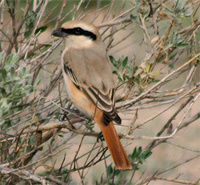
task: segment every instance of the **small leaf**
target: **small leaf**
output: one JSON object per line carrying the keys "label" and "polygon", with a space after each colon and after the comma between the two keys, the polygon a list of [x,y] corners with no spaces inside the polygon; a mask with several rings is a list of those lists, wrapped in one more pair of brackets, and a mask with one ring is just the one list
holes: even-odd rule
{"label": "small leaf", "polygon": [[134,73],[138,70],[138,66],[135,66],[133,72]]}
{"label": "small leaf", "polygon": [[115,169],[114,173],[116,176],[120,174],[121,172],[121,170],[117,169]]}
{"label": "small leaf", "polygon": [[132,164],[132,169],[136,171],[137,170],[139,170],[138,164]]}
{"label": "small leaf", "polygon": [[160,71],[154,71],[149,74],[152,76],[156,76],[160,74]]}
{"label": "small leaf", "polygon": [[190,3],[189,5],[185,7],[184,11],[184,15],[187,17],[191,16],[192,12],[193,14],[192,5]]}
{"label": "small leaf", "polygon": [[47,26],[44,26],[37,28],[35,32],[35,36],[36,35],[40,32],[41,33],[45,31],[47,31],[45,30],[49,27]]}
{"label": "small leaf", "polygon": [[142,147],[140,145],[137,152],[137,157],[139,157],[139,155],[140,155],[142,151]]}
{"label": "small leaf", "polygon": [[27,91],[31,89],[32,87],[32,85],[26,85],[25,87],[24,85],[24,90]]}
{"label": "small leaf", "polygon": [[3,57],[5,53],[4,49],[1,53],[0,51],[0,65],[2,63]]}
{"label": "small leaf", "polygon": [[139,0],[135,0],[136,5],[135,6],[137,11],[139,11],[141,3],[143,3]]}
{"label": "small leaf", "polygon": [[124,82],[127,78],[129,80],[130,79],[129,76],[124,73],[123,76],[123,77]]}
{"label": "small leaf", "polygon": [[16,76],[15,75],[15,68],[13,67],[12,66],[10,70],[11,76],[12,77]]}
{"label": "small leaf", "polygon": [[7,93],[6,94],[6,89],[2,87],[0,87],[0,95],[1,99],[3,97],[1,96],[6,97]]}
{"label": "small leaf", "polygon": [[176,34],[175,40],[176,44],[179,44],[183,42],[184,40],[183,36],[179,34],[177,36]]}
{"label": "small leaf", "polygon": [[[3,121],[0,121],[0,126],[2,126],[5,122],[5,120],[1,120]],[[1,118],[1,114],[0,116]]]}
{"label": "small leaf", "polygon": [[174,11],[172,11],[166,7],[165,8],[163,11],[162,16],[165,17],[169,17],[167,16],[171,17],[174,17],[175,15],[174,16]]}
{"label": "small leaf", "polygon": [[132,68],[130,66],[126,66],[127,73],[128,72],[131,76],[132,72]]}
{"label": "small leaf", "polygon": [[131,155],[132,162],[133,160],[134,162],[135,157],[136,159],[137,148],[135,147]]}
{"label": "small leaf", "polygon": [[29,21],[30,22],[25,24],[26,30],[24,34],[25,39],[26,38],[30,36],[34,27],[34,23],[33,25],[34,21],[33,20],[29,20]]}
{"label": "small leaf", "polygon": [[145,65],[146,68],[145,68],[148,73],[150,69],[150,65],[149,62],[146,62]]}
{"label": "small leaf", "polygon": [[118,63],[114,58],[113,56],[109,56],[109,58],[114,67],[118,69],[118,67],[117,63]]}
{"label": "small leaf", "polygon": [[119,76],[118,75],[118,79],[122,82],[123,82],[122,78]]}
{"label": "small leaf", "polygon": [[122,66],[125,67],[127,66],[128,58],[129,57],[125,57],[125,58],[122,63]]}
{"label": "small leaf", "polygon": [[49,49],[51,46],[50,44],[46,44],[43,48],[42,46],[42,50],[41,48],[40,51],[42,53]]}
{"label": "small leaf", "polygon": [[140,160],[139,159],[138,164],[143,164],[142,160]]}
{"label": "small leaf", "polygon": [[62,139],[63,137],[63,135],[62,134],[58,134],[58,137],[59,135]]}
{"label": "small leaf", "polygon": [[38,79],[36,83],[37,87],[42,81],[42,79]]}
{"label": "small leaf", "polygon": [[135,82],[138,84],[140,84],[141,80],[141,77],[139,73],[135,79]]}
{"label": "small leaf", "polygon": [[168,66],[172,69],[175,70],[175,67],[173,65],[169,64]]}
{"label": "small leaf", "polygon": [[6,57],[5,62],[7,71],[8,70],[15,64],[16,64],[16,61],[17,63],[19,59],[19,55],[16,53],[11,53]]}
{"label": "small leaf", "polygon": [[113,71],[113,74],[118,75],[117,71]]}
{"label": "small leaf", "polygon": [[177,0],[175,6],[174,11],[177,13],[181,12],[183,9],[185,5],[185,0]]}
{"label": "small leaf", "polygon": [[189,44],[185,43],[180,43],[182,44],[178,44],[177,46],[179,49],[183,49],[189,46]]}
{"label": "small leaf", "polygon": [[111,164],[106,168],[107,176],[109,176],[113,173],[113,169]]}
{"label": "small leaf", "polygon": [[152,82],[151,80],[148,84],[158,83],[160,80],[153,80]]}
{"label": "small leaf", "polygon": [[149,150],[144,151],[142,154],[142,158],[145,159],[146,159],[153,153]]}
{"label": "small leaf", "polygon": [[18,63],[19,57],[19,55],[17,53],[13,53],[12,60],[12,65],[14,65],[17,61]]}
{"label": "small leaf", "polygon": [[110,55],[109,58],[111,62],[112,63],[116,62],[115,61],[114,57]]}
{"label": "small leaf", "polygon": [[137,20],[138,17],[131,14],[130,15],[130,19],[135,20]]}
{"label": "small leaf", "polygon": [[0,70],[0,71],[3,81],[6,81],[7,75],[7,71],[3,68],[1,69]]}
{"label": "small leaf", "polygon": [[32,30],[29,30],[24,33],[24,37],[27,38],[31,35]]}

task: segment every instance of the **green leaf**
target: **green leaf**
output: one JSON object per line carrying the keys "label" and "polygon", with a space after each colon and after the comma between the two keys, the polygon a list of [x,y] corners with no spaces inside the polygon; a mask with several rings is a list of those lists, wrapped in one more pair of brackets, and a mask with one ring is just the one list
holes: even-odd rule
{"label": "green leaf", "polygon": [[47,31],[45,30],[49,27],[47,26],[44,26],[37,28],[35,32],[35,36],[36,35],[40,32],[41,33],[45,31]]}
{"label": "green leaf", "polygon": [[32,30],[29,30],[24,33],[24,37],[27,38],[31,35]]}
{"label": "green leaf", "polygon": [[174,10],[176,13],[180,13],[183,9],[185,5],[185,0],[177,0],[175,6]]}
{"label": "green leaf", "polygon": [[140,84],[141,80],[141,77],[139,73],[135,79],[135,82],[138,84]]}
{"label": "green leaf", "polygon": [[8,103],[6,99],[4,99],[4,101],[2,103],[0,108],[2,112],[6,112],[10,109],[11,105],[11,103]]}
{"label": "green leaf", "polygon": [[122,66],[125,67],[127,66],[128,58],[129,57],[125,57],[125,58],[122,63]]}
{"label": "green leaf", "polygon": [[113,71],[113,74],[118,75],[117,71]]}
{"label": "green leaf", "polygon": [[20,67],[19,70],[18,74],[20,78],[21,76],[21,78],[24,77],[27,72],[26,73],[26,68],[24,67]]}
{"label": "green leaf", "polygon": [[15,75],[15,68],[13,67],[12,66],[10,70],[11,76],[12,77],[16,76]]}
{"label": "green leaf", "polygon": [[115,61],[114,57],[110,55],[109,58],[111,62],[112,63],[116,62]]}
{"label": "green leaf", "polygon": [[106,168],[107,176],[110,176],[113,172],[114,171],[112,165],[111,164]]}
{"label": "green leaf", "polygon": [[183,49],[189,46],[189,44],[185,43],[181,43],[176,46],[180,49]]}
{"label": "green leaf", "polygon": [[142,147],[140,145],[137,152],[137,157],[139,157],[139,155],[140,155],[142,151]]}
{"label": "green leaf", "polygon": [[123,82],[122,78],[119,76],[118,75],[118,79],[122,82]]}
{"label": "green leaf", "polygon": [[[1,120],[3,121],[0,121],[0,126],[2,126],[5,122],[5,120]],[[1,118],[1,114],[0,116]]]}
{"label": "green leaf", "polygon": [[7,71],[3,68],[1,69],[0,70],[0,71],[3,81],[6,81],[7,75]]}
{"label": "green leaf", "polygon": [[115,169],[114,174],[115,175],[117,176],[118,175],[121,173],[121,170],[117,169]]}
{"label": "green leaf", "polygon": [[109,56],[109,58],[114,67],[118,69],[117,61],[115,60],[113,56]]}
{"label": "green leaf", "polygon": [[152,76],[156,76],[160,74],[160,71],[154,71],[149,74]]}
{"label": "green leaf", "polygon": [[165,8],[163,11],[163,13],[171,17],[175,17],[174,12],[175,11],[172,11],[166,7]]}
{"label": "green leaf", "polygon": [[144,151],[142,154],[142,158],[145,159],[146,159],[153,153],[149,150]]}
{"label": "green leaf", "polygon": [[132,68],[130,66],[126,66],[126,68],[127,72],[131,75],[133,72],[132,73]]}
{"label": "green leaf", "polygon": [[146,62],[145,64],[145,68],[148,73],[150,69],[150,66],[149,62]]}
{"label": "green leaf", "polygon": [[61,138],[65,137],[61,134],[58,134],[58,136],[60,136]]}
{"label": "green leaf", "polygon": [[137,170],[139,170],[138,164],[132,164],[132,169],[136,171]]}
{"label": "green leaf", "polygon": [[130,15],[130,19],[135,20],[137,20],[138,17],[131,14]]}
{"label": "green leaf", "polygon": [[174,70],[175,70],[175,67],[173,65],[169,64],[168,67]]}
{"label": "green leaf", "polygon": [[4,87],[0,87],[0,97],[3,98],[1,97],[6,97],[7,93],[6,94],[6,89]]}
{"label": "green leaf", "polygon": [[185,7],[184,11],[184,15],[187,17],[191,16],[191,15],[193,12],[191,2],[189,5]]}
{"label": "green leaf", "polygon": [[0,65],[2,63],[3,57],[5,53],[5,51],[1,51],[3,52],[0,52]]}
{"label": "green leaf", "polygon": [[31,89],[32,87],[32,85],[26,85],[25,87],[24,85],[24,90],[27,91]]}
{"label": "green leaf", "polygon": [[51,46],[50,44],[46,44],[45,46],[40,49],[41,54],[42,53],[49,49]]}
{"label": "green leaf", "polygon": [[25,23],[26,30],[24,34],[24,37],[27,38],[30,36],[34,27],[34,21],[30,19],[31,20],[26,21],[29,23]]}
{"label": "green leaf", "polygon": [[8,70],[10,70],[11,67],[16,64],[17,61],[18,63],[19,57],[17,53],[11,53],[6,57],[5,62],[5,68]]}
{"label": "green leaf", "polygon": [[141,10],[140,9],[140,6],[142,2],[139,0],[135,0],[135,4],[136,2],[135,6],[137,11]]}
{"label": "green leaf", "polygon": [[123,76],[123,77],[124,82],[127,78],[129,80],[130,79],[129,76],[124,73]]}
{"label": "green leaf", "polygon": [[136,157],[137,152],[137,148],[135,147],[131,155],[132,162],[133,160],[134,162],[134,160]]}
{"label": "green leaf", "polygon": [[175,38],[177,38],[175,40],[176,44],[179,44],[183,42],[184,40],[183,36],[179,34],[178,35],[177,34]]}
{"label": "green leaf", "polygon": [[152,80],[154,81],[149,81],[148,84],[158,83],[160,80]]}
{"label": "green leaf", "polygon": [[17,63],[19,59],[19,55],[17,53],[13,53],[12,60],[12,65],[16,64],[16,61]]}

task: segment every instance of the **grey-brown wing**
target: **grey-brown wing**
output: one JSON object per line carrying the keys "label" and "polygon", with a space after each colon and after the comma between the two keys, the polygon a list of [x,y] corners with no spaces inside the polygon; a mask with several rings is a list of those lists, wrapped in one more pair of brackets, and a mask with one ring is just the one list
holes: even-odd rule
{"label": "grey-brown wing", "polygon": [[[108,66],[108,61],[102,61],[103,59],[107,60],[106,58],[102,58],[102,56],[95,55],[95,53],[91,53],[87,51],[82,50],[76,51],[72,50],[74,51],[72,52],[67,53],[64,57],[64,70],[66,73],[77,87],[84,91],[85,93],[97,107],[105,112],[106,116],[112,120],[117,121],[115,122],[120,123],[120,119],[115,110],[114,105],[114,84],[112,76],[112,71],[109,65]],[[85,54],[85,53],[90,54],[90,57]],[[91,60],[95,58],[95,62]]]}
{"label": "grey-brown wing", "polygon": [[87,85],[93,86],[97,88],[97,89],[108,90],[114,88],[114,82],[111,67],[106,54],[104,50],[104,53],[103,51],[101,52],[97,49],[89,48],[91,49],[69,49],[64,56],[64,61],[67,61],[67,66],[70,67],[73,72],[77,77],[80,80],[78,81],[87,82]]}

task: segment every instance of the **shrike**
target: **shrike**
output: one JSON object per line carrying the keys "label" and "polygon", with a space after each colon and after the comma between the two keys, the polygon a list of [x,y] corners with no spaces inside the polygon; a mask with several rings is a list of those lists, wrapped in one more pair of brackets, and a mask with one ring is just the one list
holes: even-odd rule
{"label": "shrike", "polygon": [[115,130],[113,123],[113,121],[121,125],[121,120],[116,111],[114,105],[115,105],[114,98],[114,83],[111,66],[104,46],[97,28],[92,24],[82,21],[76,20],[64,23],[59,29],[53,31],[52,36],[65,37],[65,48],[62,54],[61,61],[63,75],[69,97],[77,108],[88,117],[94,119],[98,124],[101,130],[116,167],[119,169],[131,169],[132,166]]}

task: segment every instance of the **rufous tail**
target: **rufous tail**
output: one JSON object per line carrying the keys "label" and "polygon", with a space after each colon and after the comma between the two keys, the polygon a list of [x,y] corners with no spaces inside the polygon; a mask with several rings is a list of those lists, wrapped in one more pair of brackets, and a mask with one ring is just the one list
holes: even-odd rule
{"label": "rufous tail", "polygon": [[115,165],[117,169],[132,169],[132,166],[126,153],[121,143],[115,128],[112,121],[107,125],[103,124],[101,120],[102,120],[102,113],[98,113],[98,116],[95,117],[95,121],[97,122],[100,127],[101,130],[103,134],[103,136],[107,144],[107,146],[109,150]]}

